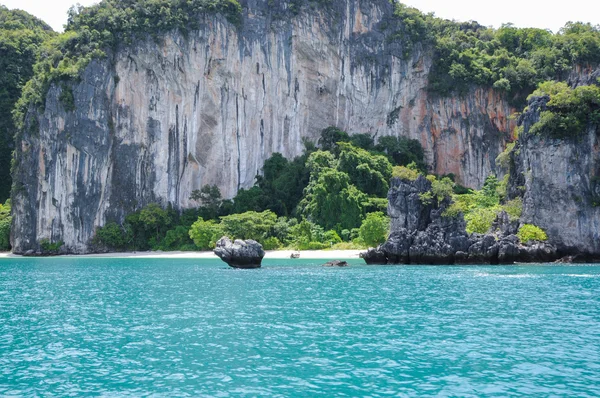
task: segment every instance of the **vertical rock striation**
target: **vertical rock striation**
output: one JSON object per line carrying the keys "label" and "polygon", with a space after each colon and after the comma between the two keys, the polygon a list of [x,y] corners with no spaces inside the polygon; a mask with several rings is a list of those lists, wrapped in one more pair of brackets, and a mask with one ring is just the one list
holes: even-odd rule
{"label": "vertical rock striation", "polygon": [[[169,203],[180,209],[196,205],[188,200],[191,192],[206,184],[217,184],[225,197],[232,197],[239,189],[251,187],[266,158],[276,151],[290,158],[302,153],[304,139],[316,141],[322,128],[332,125],[357,133],[404,136],[420,140],[435,174],[454,173],[461,184],[478,189],[493,169],[496,156],[501,152],[512,128],[509,117],[513,110],[500,94],[488,89],[476,88],[462,98],[436,98],[427,93],[426,86],[432,61],[428,49],[418,46],[406,59],[400,44],[387,40],[387,29],[393,10],[388,0],[336,0],[327,6],[305,7],[295,15],[285,1],[272,5],[266,0],[246,0],[242,26],[237,28],[218,15],[201,15],[201,28],[184,35],[177,31],[168,32],[156,39],[147,38],[116,50],[105,59],[92,61],[78,82],[51,86],[42,113],[32,110],[26,118],[28,127],[17,144],[17,166],[15,174],[13,250],[17,253],[37,248],[40,240],[64,241],[68,252],[85,253],[96,228],[109,220],[122,221],[124,215],[152,202]],[[59,99],[62,90],[72,90],[76,109],[68,111]]]}
{"label": "vertical rock striation", "polygon": [[530,126],[537,122],[548,101],[548,97],[535,97],[530,100],[527,112],[523,113],[520,119],[523,129],[513,153],[513,167],[511,171],[509,191],[510,196],[523,196],[523,213],[520,221],[537,225],[546,231],[550,242],[558,247],[563,255],[580,255],[584,259],[600,259],[600,132],[597,126],[591,126],[579,136],[561,139],[554,139],[528,133]]}

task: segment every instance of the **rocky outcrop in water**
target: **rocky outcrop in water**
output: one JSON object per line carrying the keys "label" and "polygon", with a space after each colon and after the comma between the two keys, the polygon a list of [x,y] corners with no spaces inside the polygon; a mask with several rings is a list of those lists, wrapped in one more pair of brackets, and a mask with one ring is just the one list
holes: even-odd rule
{"label": "rocky outcrop in water", "polygon": [[236,240],[233,242],[227,237],[223,237],[216,242],[216,246],[214,252],[220,259],[227,263],[230,267],[246,269],[260,268],[265,254],[261,244],[253,240]]}
{"label": "rocky outcrop in water", "polygon": [[[501,94],[491,89],[475,88],[461,97],[442,98],[430,95],[426,89],[432,62],[429,49],[416,44],[409,57],[400,43],[388,39],[393,9],[388,0],[334,0],[325,7],[304,7],[297,15],[290,12],[289,1],[245,0],[242,25],[238,28],[219,15],[200,16],[200,28],[185,35],[174,31],[110,51],[107,57],[90,62],[78,81],[53,85],[47,93],[44,110],[32,109],[26,119],[26,127],[16,145],[13,246],[15,254],[38,249],[40,240],[63,241],[68,252],[81,254],[91,250],[89,243],[97,227],[122,218],[150,203],[170,204],[179,209],[198,205],[189,199],[191,192],[207,184],[217,184],[225,198],[232,198],[240,188],[251,187],[266,158],[276,151],[290,158],[302,153],[304,138],[315,142],[323,128],[333,125],[357,133],[404,136],[419,140],[425,149],[428,162],[436,174],[454,173],[461,184],[478,189],[495,166],[494,161],[512,132],[510,116],[513,110]],[[64,90],[72,90],[74,110],[59,101]]]}
{"label": "rocky outcrop in water", "polygon": [[431,184],[424,176],[420,176],[414,181],[393,178],[388,196],[389,201],[388,212],[391,219],[391,232],[388,240],[377,248],[372,248],[360,255],[367,264],[507,264],[515,262],[545,262],[557,260],[558,256],[557,248],[550,243],[540,242],[520,243],[516,234],[519,225],[511,220],[505,212],[500,213],[488,234],[467,234],[466,227],[462,214],[455,217],[444,217],[444,212],[450,204],[450,199],[444,199],[439,204],[434,201],[424,204],[419,195],[431,191]]}
{"label": "rocky outcrop in water", "polygon": [[328,267],[346,267],[349,265],[346,261],[338,260],[331,260],[333,261],[329,261],[323,264],[323,266]]}

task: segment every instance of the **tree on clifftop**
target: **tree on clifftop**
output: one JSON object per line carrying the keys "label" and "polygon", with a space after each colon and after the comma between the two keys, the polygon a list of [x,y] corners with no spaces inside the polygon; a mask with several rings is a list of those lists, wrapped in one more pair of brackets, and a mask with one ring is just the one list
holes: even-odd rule
{"label": "tree on clifftop", "polygon": [[33,67],[38,55],[38,51],[42,42],[53,34],[52,29],[42,21],[21,10],[9,10],[0,4],[0,202],[4,201],[10,196],[11,182],[10,172],[11,168],[11,155],[14,145],[15,126],[13,122],[12,113],[16,103],[20,97],[23,86],[33,75],[34,71]]}

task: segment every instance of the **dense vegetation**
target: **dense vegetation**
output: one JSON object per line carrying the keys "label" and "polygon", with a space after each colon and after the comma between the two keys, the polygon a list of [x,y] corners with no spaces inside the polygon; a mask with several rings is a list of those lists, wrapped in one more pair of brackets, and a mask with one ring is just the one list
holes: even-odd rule
{"label": "dense vegetation", "polygon": [[277,152],[265,162],[262,175],[256,176],[256,184],[248,190],[242,189],[233,200],[223,200],[216,186],[206,186],[192,193],[191,198],[199,203],[199,207],[180,213],[171,208],[163,209],[154,203],[126,217],[122,225],[112,222],[97,230],[95,242],[98,246],[118,250],[187,250],[210,249],[221,236],[257,240],[269,249],[288,247],[303,249],[322,249],[336,245],[347,248],[378,244],[386,239],[389,221],[384,213],[387,209],[387,194],[393,166],[410,164],[416,170],[424,167],[423,150],[418,141],[396,137],[381,137],[377,143],[367,134],[352,135],[333,127],[322,130],[319,148],[307,142],[303,156],[289,161]]}
{"label": "dense vegetation", "polygon": [[526,243],[533,241],[547,241],[547,234],[540,228],[534,225],[530,224],[523,224],[519,229],[517,235],[521,242]]}
{"label": "dense vegetation", "polygon": [[0,202],[5,201],[10,196],[11,182],[10,172],[11,164],[11,154],[14,147],[14,138],[15,128],[12,117],[12,112],[15,104],[21,95],[22,88],[33,75],[33,66],[36,61],[39,47],[43,41],[52,35],[51,28],[38,19],[25,12],[18,10],[9,10],[0,4]]}
{"label": "dense vegetation", "polygon": [[0,204],[0,251],[7,251],[11,249],[10,242],[10,234],[12,217],[11,216],[11,209],[10,200],[7,200],[4,205]]}
{"label": "dense vegetation", "polygon": [[522,200],[518,198],[511,200],[506,200],[506,188],[507,180],[500,181],[494,176],[488,176],[482,189],[478,191],[471,191],[467,193],[453,195],[453,204],[446,210],[445,215],[452,216],[462,212],[467,223],[466,227],[467,233],[486,233],[491,227],[498,213],[505,211],[509,216],[511,220],[519,220],[522,210]]}
{"label": "dense vegetation", "polygon": [[[502,211],[507,213],[511,221],[516,221],[520,219],[523,206],[522,199],[518,197],[510,200],[506,197],[507,189],[507,178],[500,181],[493,175],[488,176],[481,190],[465,189],[456,185],[449,177],[439,177],[432,175],[425,176],[431,183],[431,191],[419,194],[422,204],[430,204],[434,202],[438,205],[445,201],[450,204],[442,214],[443,217],[456,217],[462,214],[466,223],[466,230],[469,234],[474,233],[484,234],[490,232],[494,222]],[[524,244],[531,240],[546,241],[548,236],[539,227],[529,224],[525,224],[520,229],[517,235]],[[407,167],[398,166],[394,168],[393,176],[410,181],[414,181],[422,175],[412,164]]]}
{"label": "dense vegetation", "polygon": [[181,30],[184,34],[199,27],[199,14],[213,12],[220,13],[235,25],[241,23],[241,7],[237,0],[104,0],[91,7],[74,6],[69,10],[68,23],[64,33],[46,42],[43,47],[42,56],[34,67],[35,77],[27,84],[17,110],[16,120],[21,124],[29,105],[43,106],[43,100],[51,83],[76,79],[93,58],[104,58],[120,44],[129,45],[137,39],[143,40],[149,35],[156,38],[160,33],[175,29]]}
{"label": "dense vegetation", "polygon": [[517,28],[509,24],[497,29],[488,28],[473,22],[459,23],[438,18],[430,14],[426,15],[414,8],[395,2],[395,15],[398,25],[390,37],[390,41],[400,41],[408,56],[417,42],[433,47],[434,61],[429,78],[430,91],[445,96],[457,93],[464,93],[473,85],[489,86],[505,92],[515,105],[523,106],[525,98],[543,81],[564,79],[567,73],[576,65],[600,64],[600,27],[582,23],[567,23],[556,35],[544,29],[528,28]]}
{"label": "dense vegetation", "polygon": [[549,100],[546,105],[547,109],[541,112],[539,121],[531,126],[528,133],[545,135],[554,138],[578,137],[590,125],[600,126],[600,89],[599,85],[579,86],[573,89],[564,82],[545,82],[530,96],[548,96]]}

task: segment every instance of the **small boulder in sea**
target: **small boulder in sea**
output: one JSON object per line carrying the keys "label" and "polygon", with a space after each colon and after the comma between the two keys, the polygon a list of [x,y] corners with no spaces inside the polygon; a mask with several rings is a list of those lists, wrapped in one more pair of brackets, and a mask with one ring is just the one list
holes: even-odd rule
{"label": "small boulder in sea", "polygon": [[215,254],[230,266],[234,268],[250,269],[261,267],[261,263],[265,253],[261,244],[253,240],[236,240],[233,242],[227,237],[222,237],[216,244],[214,251]]}
{"label": "small boulder in sea", "polygon": [[349,265],[346,261],[338,260],[334,260],[327,262],[322,266],[331,267],[345,267]]}

